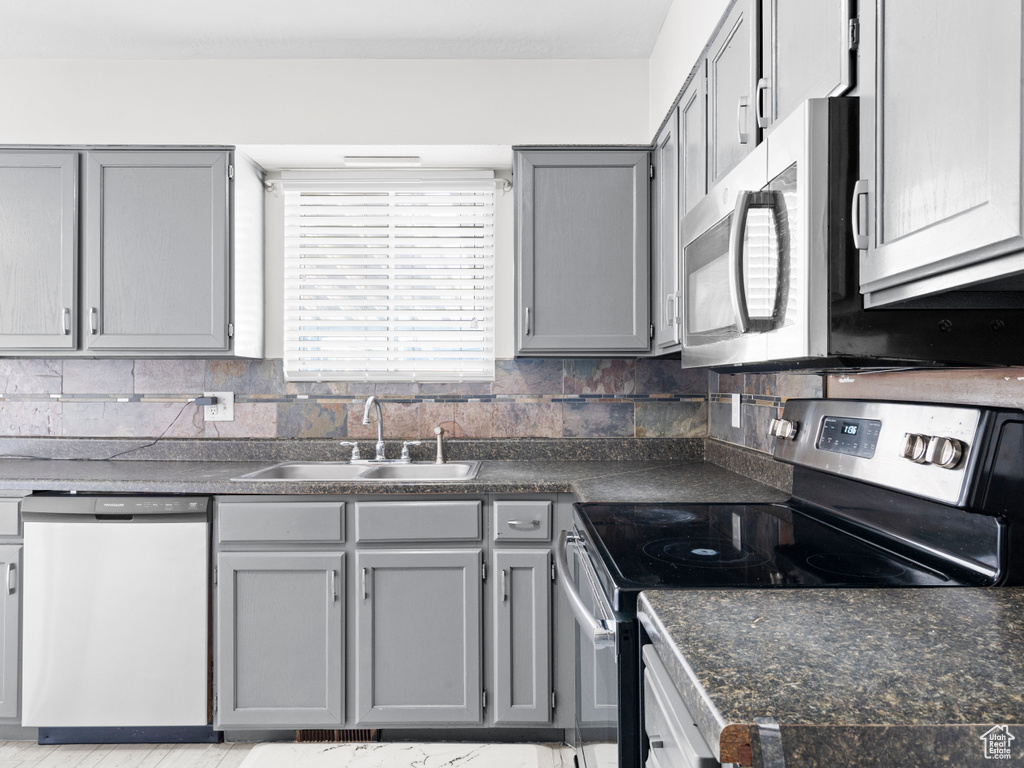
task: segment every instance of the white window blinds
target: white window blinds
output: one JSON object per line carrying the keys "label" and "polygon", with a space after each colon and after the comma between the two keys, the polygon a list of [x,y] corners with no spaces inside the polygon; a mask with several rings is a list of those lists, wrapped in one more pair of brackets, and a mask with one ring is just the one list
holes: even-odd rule
{"label": "white window blinds", "polygon": [[494,178],[458,178],[450,176],[412,180],[285,181],[285,278],[284,367],[288,380],[353,380],[383,382],[492,380],[494,376]]}

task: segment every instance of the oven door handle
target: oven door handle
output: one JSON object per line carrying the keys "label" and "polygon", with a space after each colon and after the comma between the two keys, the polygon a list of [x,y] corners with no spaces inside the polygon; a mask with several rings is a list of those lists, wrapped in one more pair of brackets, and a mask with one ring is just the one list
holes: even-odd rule
{"label": "oven door handle", "polygon": [[[557,561],[557,577],[562,590],[566,596],[577,621],[582,629],[592,634],[595,648],[614,646],[615,638],[615,626],[613,621],[606,619],[598,619],[590,612],[572,581],[568,557],[568,547],[570,542],[576,544],[581,538],[575,534],[563,530],[559,536],[556,553]],[[582,567],[586,572],[589,567],[585,556],[581,556],[580,561]],[[591,576],[588,572],[588,582],[596,583],[596,576]],[[598,599],[604,596],[602,592]],[[610,615],[610,606],[607,613]]]}

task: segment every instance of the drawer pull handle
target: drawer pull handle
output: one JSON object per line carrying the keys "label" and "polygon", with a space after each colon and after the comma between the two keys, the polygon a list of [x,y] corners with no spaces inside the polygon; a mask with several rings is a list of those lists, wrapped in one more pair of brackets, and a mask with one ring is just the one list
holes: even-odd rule
{"label": "drawer pull handle", "polygon": [[329,570],[327,574],[331,596],[331,602],[337,602],[338,598],[337,587],[337,570]]}
{"label": "drawer pull handle", "polygon": [[501,569],[501,576],[502,602],[504,603],[508,601],[507,569]]}
{"label": "drawer pull handle", "polygon": [[538,528],[540,524],[540,519],[535,519],[533,520],[509,520],[507,524],[513,528]]}
{"label": "drawer pull handle", "polygon": [[368,575],[368,568],[362,568],[362,585],[363,599],[366,600],[369,596],[367,587]]}
{"label": "drawer pull handle", "polygon": [[13,595],[17,590],[18,584],[17,569],[15,564],[9,563],[7,569],[7,574],[8,594]]}

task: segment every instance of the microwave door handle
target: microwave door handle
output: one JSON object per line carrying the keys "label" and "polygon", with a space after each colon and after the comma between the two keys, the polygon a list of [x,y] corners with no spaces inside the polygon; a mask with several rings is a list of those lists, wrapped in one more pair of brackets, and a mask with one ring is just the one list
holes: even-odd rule
{"label": "microwave door handle", "polygon": [[743,277],[743,245],[747,216],[751,202],[752,193],[745,190],[738,193],[735,207],[730,235],[729,262],[729,274],[730,296],[737,328],[741,334],[748,332],[750,327],[749,316],[747,309]]}
{"label": "microwave door handle", "polygon": [[[570,539],[575,543],[580,539],[576,534],[563,530],[559,536],[556,551],[556,569],[557,579],[582,630],[589,632],[593,638],[595,647],[614,645],[615,635],[614,622],[596,619],[587,607],[572,581],[567,551]],[[580,557],[582,568],[587,569],[586,557]]]}

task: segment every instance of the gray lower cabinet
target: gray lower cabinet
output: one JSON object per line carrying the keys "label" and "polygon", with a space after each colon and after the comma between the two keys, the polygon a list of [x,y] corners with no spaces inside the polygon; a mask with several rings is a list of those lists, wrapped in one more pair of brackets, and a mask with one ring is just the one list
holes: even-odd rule
{"label": "gray lower cabinet", "polygon": [[218,728],[340,728],[344,720],[344,674],[345,558],[342,552],[222,552],[217,556],[216,649],[217,701],[214,726]]}
{"label": "gray lower cabinet", "polygon": [[483,705],[481,629],[482,601],[482,549],[394,550],[357,551],[355,558],[355,609],[356,635],[354,652],[356,684],[355,719],[358,725],[409,724],[461,724],[482,722]]}
{"label": "gray lower cabinet", "polygon": [[27,349],[68,350],[76,348],[77,300],[76,296],[77,242],[78,154],[72,151],[56,152],[9,151],[0,151],[0,348],[14,351]]}
{"label": "gray lower cabinet", "polygon": [[632,355],[646,352],[650,349],[649,156],[648,148],[562,148],[518,147],[514,156],[516,224],[516,354],[523,356],[567,356]]}
{"label": "gray lower cabinet", "polygon": [[1003,289],[1019,292],[1024,265],[1024,178],[1021,83],[1024,72],[1021,2],[968,3],[961,0],[867,0],[859,4],[861,31],[859,86],[860,96],[861,179],[855,189],[861,289],[867,307],[879,306],[942,292],[965,289],[962,299],[988,308],[1008,299],[1019,307],[1020,293],[1001,296],[986,289],[1002,287],[993,282],[1017,274],[1018,278]]}
{"label": "gray lower cabinet", "polygon": [[493,596],[495,615],[493,643],[495,659],[494,706],[494,722],[498,724],[519,723],[548,723],[551,718],[552,671],[551,666],[551,553],[549,548],[539,549],[495,549],[493,556],[494,573]]}
{"label": "gray lower cabinet", "polygon": [[21,558],[22,554],[22,544],[0,544],[0,572],[6,577],[0,594],[0,640],[3,644],[0,655],[0,718],[18,718],[19,712],[20,645]]}
{"label": "gray lower cabinet", "polygon": [[85,348],[89,350],[129,350],[141,352],[196,350],[227,351],[229,344],[229,153],[225,151],[91,151],[84,153],[83,263],[85,276],[84,300],[86,317]]}

